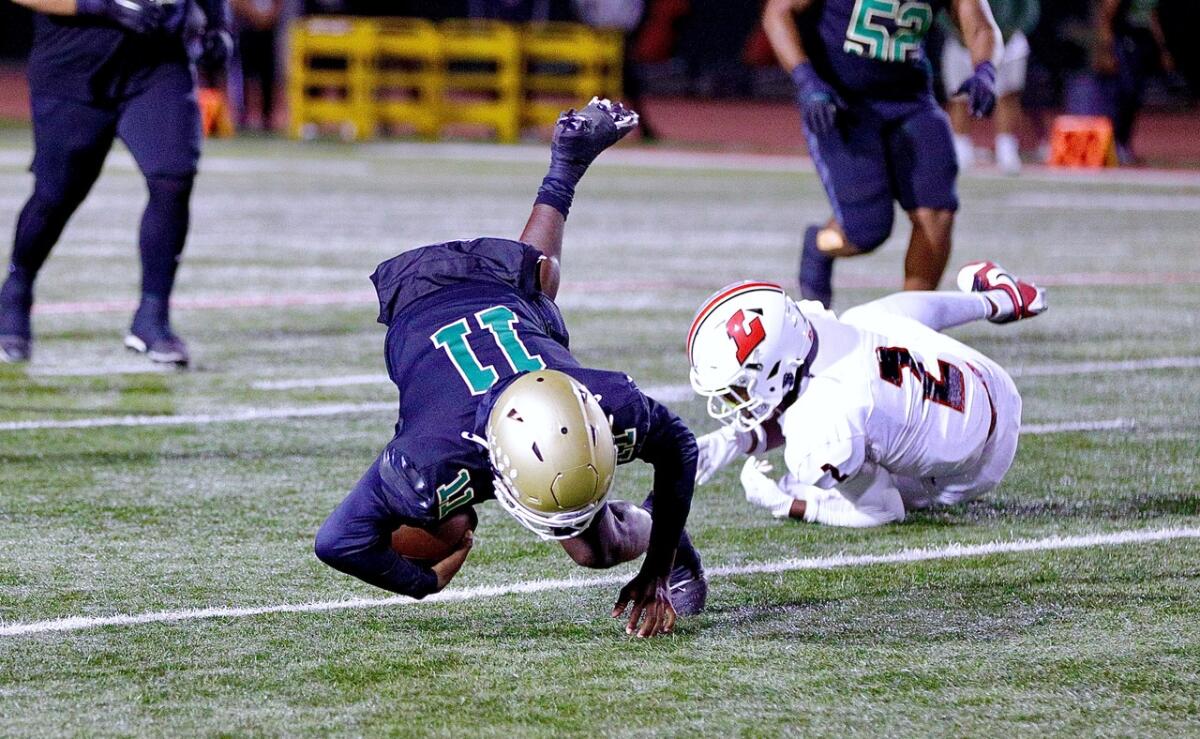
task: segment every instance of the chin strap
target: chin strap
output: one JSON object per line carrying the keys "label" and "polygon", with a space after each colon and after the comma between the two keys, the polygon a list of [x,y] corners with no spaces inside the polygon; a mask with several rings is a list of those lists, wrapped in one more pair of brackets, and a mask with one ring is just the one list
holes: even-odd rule
{"label": "chin strap", "polygon": [[461,432],[461,438],[474,443],[486,450],[489,448],[486,439],[479,436],[473,433],[463,431],[465,432]]}

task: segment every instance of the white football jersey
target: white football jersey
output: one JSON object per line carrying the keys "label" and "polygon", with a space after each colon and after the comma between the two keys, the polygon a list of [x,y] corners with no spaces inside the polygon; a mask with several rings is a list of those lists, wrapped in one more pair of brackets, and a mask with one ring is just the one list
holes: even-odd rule
{"label": "white football jersey", "polygon": [[783,413],[781,424],[786,443],[785,456],[791,477],[798,483],[830,489],[856,475],[868,461],[895,475],[935,482],[938,477],[958,477],[977,468],[996,422],[996,407],[987,386],[998,384],[999,366],[978,352],[911,319],[872,312],[848,312],[845,321],[807,302],[800,305],[814,328],[818,344],[816,356],[795,402]]}

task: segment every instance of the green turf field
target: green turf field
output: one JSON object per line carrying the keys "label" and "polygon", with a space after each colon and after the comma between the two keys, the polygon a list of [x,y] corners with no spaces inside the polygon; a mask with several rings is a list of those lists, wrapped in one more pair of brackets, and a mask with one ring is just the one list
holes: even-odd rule
{"label": "green turf field", "polygon": [[[389,438],[395,390],[380,382],[382,338],[367,277],[377,262],[414,245],[478,235],[517,236],[544,168],[544,154],[523,149],[306,146],[254,141],[212,144],[196,193],[192,236],[179,283],[176,329],[191,342],[196,367],[184,374],[154,372],[120,348],[139,280],[135,234],[144,196],[142,182],[123,156],[116,157],[42,273],[35,359],[27,368],[0,368],[0,735],[851,735],[1196,735],[1200,725],[1200,215],[1200,179],[966,178],[954,265],[988,256],[1050,285],[1051,311],[1031,323],[969,326],[955,334],[1014,369],[1031,425],[1006,484],[989,498],[868,532],[776,521],[743,501],[735,467],[697,491],[690,528],[708,566],[744,573],[713,576],[709,611],[662,640],[633,641],[606,615],[618,586],[574,584],[515,594],[505,587],[537,580],[598,577],[574,567],[557,545],[540,543],[492,504],[483,506],[477,546],[443,601],[245,615],[49,630],[51,618],[120,616],[199,608],[270,608],[388,595],[324,567],[310,553],[315,530]],[[626,150],[588,174],[568,225],[561,301],[582,362],[629,371],[643,387],[657,388],[700,432],[711,427],[699,402],[685,398],[684,334],[693,310],[708,293],[735,278],[793,279],[801,225],[828,215],[815,175],[689,160],[643,162]],[[895,238],[876,255],[840,265],[839,309],[883,294],[899,281],[904,239]],[[943,558],[944,547],[1169,529],[1163,541]],[[10,234],[28,189],[26,133],[0,131],[0,234]],[[651,483],[647,467],[622,467],[616,493],[639,501]],[[880,555],[888,562],[828,568],[837,555]],[[818,558],[803,569],[745,573],[793,558]],[[912,548],[935,558],[904,563],[895,554]],[[113,426],[176,415],[168,426]],[[1058,431],[1075,422],[1111,426],[1110,430]]]}

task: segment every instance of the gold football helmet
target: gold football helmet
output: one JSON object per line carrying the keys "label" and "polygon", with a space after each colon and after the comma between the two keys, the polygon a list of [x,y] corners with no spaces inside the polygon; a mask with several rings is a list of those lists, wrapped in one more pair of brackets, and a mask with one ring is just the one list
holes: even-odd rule
{"label": "gold football helmet", "polygon": [[541,370],[521,376],[502,392],[491,411],[486,430],[486,440],[495,479],[495,494],[501,505],[523,525],[544,539],[564,539],[579,535],[602,509],[613,479],[617,454],[609,422],[593,394],[576,380],[559,371]]}

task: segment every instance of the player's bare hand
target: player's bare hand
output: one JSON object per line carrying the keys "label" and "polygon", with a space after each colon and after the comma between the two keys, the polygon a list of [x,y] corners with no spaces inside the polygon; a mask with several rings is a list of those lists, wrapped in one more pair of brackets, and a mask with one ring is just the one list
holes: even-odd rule
{"label": "player's bare hand", "polygon": [[474,542],[474,532],[468,529],[464,534],[456,549],[445,558],[432,566],[433,571],[437,577],[438,583],[438,591],[444,589],[461,568],[465,562]]}
{"label": "player's bare hand", "polygon": [[655,577],[638,573],[620,592],[612,613],[612,618],[621,618],[630,607],[625,633],[641,638],[672,633],[677,616],[669,595],[668,576]]}
{"label": "player's bare hand", "polygon": [[594,97],[589,104],[580,110],[571,109],[563,113],[557,121],[552,143],[553,157],[565,164],[588,165],[603,151],[613,145],[636,127],[639,119],[637,113],[622,103]]}

